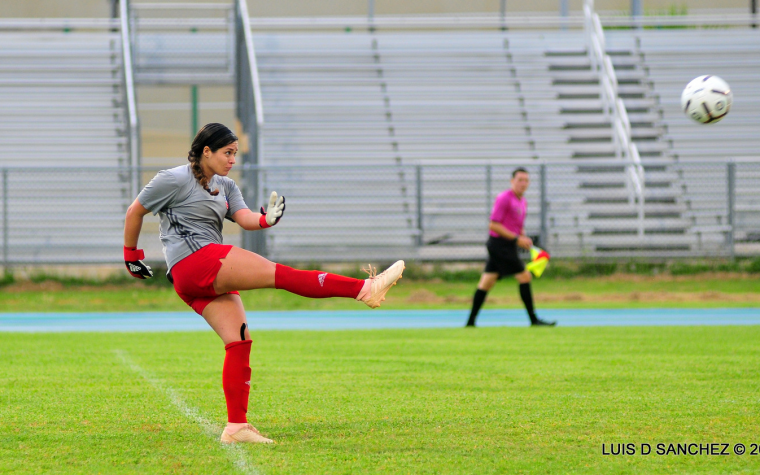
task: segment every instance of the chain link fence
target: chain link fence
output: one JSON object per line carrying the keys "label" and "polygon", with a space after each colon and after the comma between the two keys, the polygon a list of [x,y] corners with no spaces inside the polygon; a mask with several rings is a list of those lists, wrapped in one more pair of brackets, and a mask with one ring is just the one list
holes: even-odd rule
{"label": "chain link fence", "polygon": [[[436,164],[337,166],[282,166],[240,167],[230,175],[244,191],[255,183],[259,201],[247,203],[255,211],[273,189],[288,199],[285,217],[274,229],[259,231],[265,235],[259,252],[278,262],[327,262],[405,259],[462,261],[484,259],[490,210],[497,195],[510,187],[511,172],[520,165],[530,172],[531,185],[527,192],[528,211],[525,232],[555,257],[631,258],[724,257],[760,255],[760,158],[725,162],[645,162],[644,215],[626,179],[625,163],[601,161],[576,161],[537,163]],[[124,212],[135,197],[130,195],[130,182],[137,172],[143,186],[159,169],[104,168],[5,168],[0,168],[2,261],[5,267],[24,264],[121,263]],[[157,217],[147,215],[140,240],[149,261],[163,261]],[[243,245],[243,232],[234,223],[225,222],[225,243]]]}

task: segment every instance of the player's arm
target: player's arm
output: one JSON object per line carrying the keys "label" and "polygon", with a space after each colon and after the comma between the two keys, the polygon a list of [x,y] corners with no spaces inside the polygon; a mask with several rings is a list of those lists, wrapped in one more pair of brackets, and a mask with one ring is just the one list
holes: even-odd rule
{"label": "player's arm", "polygon": [[150,213],[136,198],[135,200],[128,209],[126,215],[124,233],[124,245],[127,247],[136,247],[138,242],[139,235],[142,227],[144,216]]}
{"label": "player's arm", "polygon": [[494,221],[490,221],[489,226],[489,231],[494,232],[504,239],[512,241],[516,240],[519,237],[516,234],[506,229],[501,223]]}
{"label": "player's arm", "polygon": [[254,212],[246,208],[247,209],[242,209],[236,212],[232,215],[232,220],[245,230],[251,231],[263,229],[261,226],[260,221],[262,215],[260,213]]}
{"label": "player's arm", "polygon": [[528,237],[524,235],[518,235],[511,231],[505,228],[501,223],[494,221],[490,221],[489,226],[489,230],[497,234],[506,240],[515,241],[518,246],[528,250],[533,245],[532,240]]}
{"label": "player's arm", "polygon": [[142,260],[144,257],[144,253],[141,249],[137,249],[138,241],[143,222],[144,216],[150,212],[136,199],[128,209],[126,214],[124,232],[124,255],[125,265],[130,274],[134,277],[144,279],[154,276],[151,270]]}
{"label": "player's arm", "polygon": [[520,235],[517,239],[524,238],[522,244],[520,244],[518,240],[518,245],[528,250],[532,249],[531,248],[534,244],[531,238],[526,235],[524,227],[523,229],[522,227]]}
{"label": "player's arm", "polygon": [[240,226],[244,229],[251,231],[263,229],[276,225],[279,221],[284,213],[285,209],[285,199],[283,195],[278,198],[277,193],[273,191],[270,197],[269,203],[266,212],[262,206],[259,213],[256,213],[247,208],[238,210],[232,215],[232,219]]}

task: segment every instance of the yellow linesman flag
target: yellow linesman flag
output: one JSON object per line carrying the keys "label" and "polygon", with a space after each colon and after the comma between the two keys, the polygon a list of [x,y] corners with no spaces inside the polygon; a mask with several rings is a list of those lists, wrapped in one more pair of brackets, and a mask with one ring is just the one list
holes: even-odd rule
{"label": "yellow linesman flag", "polygon": [[533,246],[530,251],[531,255],[531,262],[526,265],[526,268],[538,278],[542,275],[547,266],[550,256],[547,252],[540,248]]}

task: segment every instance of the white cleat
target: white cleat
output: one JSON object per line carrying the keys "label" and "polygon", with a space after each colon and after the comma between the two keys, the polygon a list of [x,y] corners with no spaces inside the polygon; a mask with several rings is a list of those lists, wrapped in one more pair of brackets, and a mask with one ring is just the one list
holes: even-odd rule
{"label": "white cleat", "polygon": [[369,266],[369,270],[363,268],[370,276],[370,292],[361,300],[371,308],[376,308],[380,306],[381,302],[385,300],[385,296],[389,289],[402,277],[402,273],[405,268],[405,264],[403,260],[399,260],[392,265],[380,274],[375,276],[377,270]]}
{"label": "white cleat", "polygon": [[257,443],[270,444],[275,442],[273,440],[265,437],[252,425],[248,424],[247,426],[233,434],[228,433],[227,428],[225,428],[221,436],[221,442],[226,443]]}

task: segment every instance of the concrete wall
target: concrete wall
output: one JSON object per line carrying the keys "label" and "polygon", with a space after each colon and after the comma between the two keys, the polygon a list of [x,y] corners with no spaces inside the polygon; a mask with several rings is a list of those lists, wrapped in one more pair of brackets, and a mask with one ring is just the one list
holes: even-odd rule
{"label": "concrete wall", "polygon": [[[0,0],[0,17],[13,17],[17,18],[32,17],[108,17],[111,11],[111,0]],[[368,10],[368,0],[248,0],[249,10],[252,16],[320,16],[365,15]],[[433,14],[487,12],[499,12],[501,0],[374,0],[376,15],[393,14]],[[663,11],[673,6],[686,6],[690,9],[713,8],[736,8],[749,10],[749,0],[643,0],[644,11]],[[513,0],[507,0],[507,12],[545,12],[558,11],[560,0],[534,0],[530,2],[520,2]],[[596,11],[612,10],[625,11],[630,10],[630,0],[595,0]],[[569,0],[570,10],[581,10],[583,0]],[[226,3],[233,0],[201,0],[205,2],[215,2]],[[144,3],[145,0],[135,2]]]}

